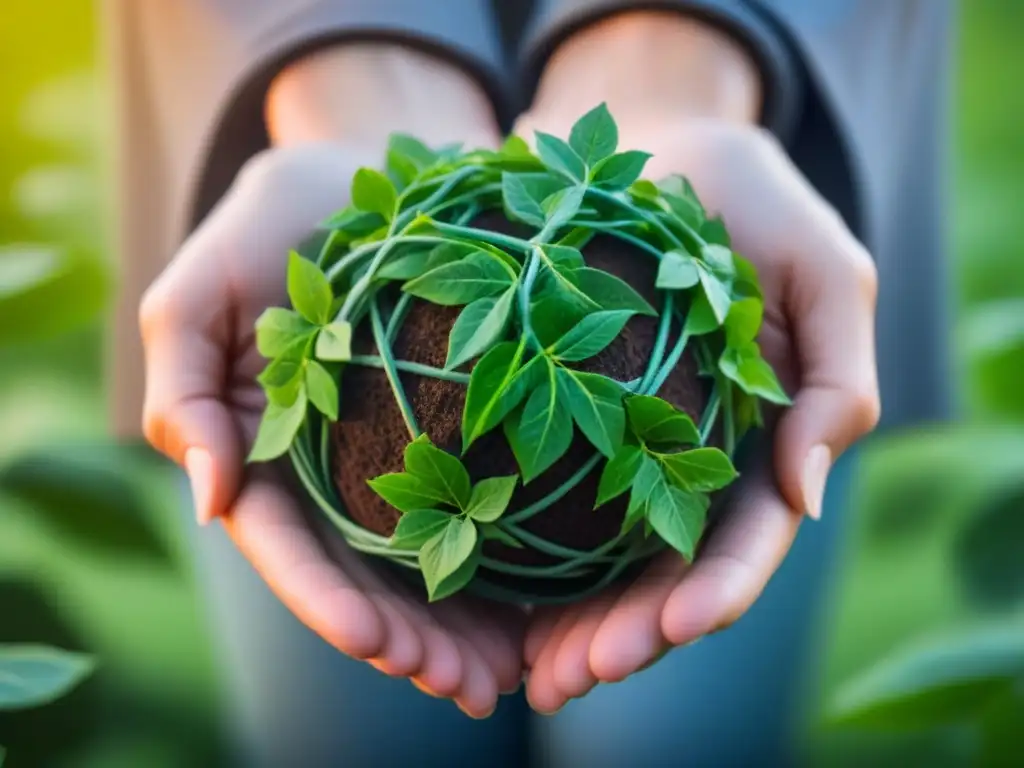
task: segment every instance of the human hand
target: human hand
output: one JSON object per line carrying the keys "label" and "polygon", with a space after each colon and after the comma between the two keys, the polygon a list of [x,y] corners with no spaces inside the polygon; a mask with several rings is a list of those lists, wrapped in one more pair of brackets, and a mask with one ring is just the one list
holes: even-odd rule
{"label": "human hand", "polygon": [[[265,401],[256,377],[266,363],[255,349],[253,324],[266,307],[285,305],[287,253],[311,234],[317,222],[348,204],[350,181],[359,165],[377,165],[388,131],[413,130],[435,141],[466,138],[474,142],[497,141],[489,125],[463,120],[464,136],[446,135],[455,125],[438,125],[388,109],[373,117],[374,106],[364,98],[355,111],[378,127],[362,126],[319,92],[344,92],[346,79],[328,75],[340,55],[350,78],[359,69],[350,52],[329,54],[302,65],[313,80],[289,72],[274,90],[267,110],[277,147],[250,161],[218,206],[184,244],[170,266],[148,290],[140,311],[147,370],[144,428],[148,441],[188,471],[201,523],[220,517],[230,537],[277,596],[301,621],[343,653],[364,660],[391,676],[407,677],[424,692],[451,699],[470,716],[484,717],[495,708],[499,692],[518,688],[521,678],[521,615],[460,596],[429,607],[409,589],[369,566],[336,535],[319,536],[317,523],[286,490],[279,468],[262,465],[247,471],[243,461],[254,440]],[[387,72],[406,71],[408,62],[392,63]],[[379,64],[380,52],[370,52],[368,66]],[[420,97],[430,95],[419,73]],[[447,118],[460,113],[454,102]]]}
{"label": "human hand", "polygon": [[[753,604],[788,551],[804,513],[819,517],[828,469],[837,457],[878,422],[879,407],[874,344],[875,272],[872,261],[835,212],[805,180],[773,137],[750,123],[757,112],[756,71],[735,46],[681,17],[636,14],[636,25],[626,16],[582,36],[552,61],[531,111],[521,117],[516,131],[526,139],[537,129],[564,136],[576,116],[605,100],[620,126],[620,150],[641,149],[654,154],[643,175],[654,180],[675,172],[687,176],[710,213],[723,217],[735,249],[758,267],[765,300],[764,324],[758,342],[788,391],[796,393],[792,408],[768,415],[772,444],[761,466],[749,469],[727,498],[722,520],[707,536],[692,566],[672,552],[661,557],[632,585],[615,588],[580,604],[537,611],[528,630],[523,660],[530,671],[526,692],[534,709],[552,713],[601,682],[617,682],[650,665],[666,651],[731,625]],[[670,36],[673,23],[690,42],[668,47],[675,68],[649,60],[658,40]],[[595,62],[615,59],[614,71]],[[644,63],[631,73],[629,61]],[[666,78],[659,95],[657,78]]]}

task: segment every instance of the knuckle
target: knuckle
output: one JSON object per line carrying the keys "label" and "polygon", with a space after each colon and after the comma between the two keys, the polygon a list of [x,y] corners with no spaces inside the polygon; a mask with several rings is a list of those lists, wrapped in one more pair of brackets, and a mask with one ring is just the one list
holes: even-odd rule
{"label": "knuckle", "polygon": [[855,427],[862,435],[871,432],[878,424],[882,415],[881,402],[877,389],[873,388],[854,392],[850,401],[850,410]]}

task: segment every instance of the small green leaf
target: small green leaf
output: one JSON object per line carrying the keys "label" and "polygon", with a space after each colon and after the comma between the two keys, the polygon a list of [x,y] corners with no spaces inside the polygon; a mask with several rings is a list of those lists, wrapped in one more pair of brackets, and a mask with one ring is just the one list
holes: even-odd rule
{"label": "small green leaf", "polygon": [[302,345],[288,352],[285,356],[279,357],[269,362],[263,370],[257,377],[257,381],[266,389],[278,389],[287,386],[300,378],[305,360],[298,354],[304,349]]}
{"label": "small green leaf", "polygon": [[694,337],[716,332],[721,326],[705,293],[701,291],[694,296],[687,312],[684,333],[689,337]]}
{"label": "small green leaf", "polygon": [[757,270],[753,263],[733,252],[732,257],[735,273],[733,284],[733,292],[737,298],[755,298],[763,300]]}
{"label": "small green leaf", "polygon": [[712,492],[726,487],[737,478],[738,474],[727,455],[717,448],[707,447],[669,454],[658,454],[657,458],[661,463],[668,478],[673,484],[684,490],[694,492]]}
{"label": "small green leaf", "polygon": [[389,153],[393,152],[405,158],[413,164],[417,170],[423,170],[434,164],[438,158],[437,154],[419,140],[412,136],[397,132],[390,135],[388,143],[388,149]]}
{"label": "small green leaf", "polygon": [[698,430],[691,417],[661,398],[645,395],[631,395],[624,400],[632,431],[643,441],[654,444],[696,445],[700,443],[700,436]]}
{"label": "small green leaf", "polygon": [[453,516],[449,513],[434,509],[413,510],[402,515],[389,541],[389,546],[396,549],[416,551],[427,541],[442,531]]}
{"label": "small green leaf", "polygon": [[339,392],[337,383],[328,371],[318,361],[309,361],[306,366],[305,373],[305,381],[307,394],[310,402],[324,415],[332,422],[338,420],[339,400]]}
{"label": "small green leaf", "polygon": [[306,416],[308,401],[304,390],[300,389],[294,403],[287,407],[282,407],[270,402],[264,412],[255,441],[247,460],[249,462],[266,462],[278,458],[288,451]]}
{"label": "small green leaf", "polygon": [[473,487],[470,501],[466,511],[468,517],[482,523],[492,523],[499,519],[507,509],[519,479],[515,474],[511,476],[488,478],[480,481]]}
{"label": "small green leaf", "polygon": [[524,545],[510,534],[495,524],[485,524],[480,527],[480,532],[484,539],[497,541],[507,546],[518,549],[523,549]]}
{"label": "small green leaf", "polygon": [[732,252],[729,248],[709,242],[702,247],[700,257],[710,271],[724,283],[729,283],[736,277],[736,268]]}
{"label": "small green leaf", "polygon": [[687,560],[692,562],[696,547],[704,528],[708,506],[708,498],[702,494],[687,493],[662,481],[654,484],[647,501],[646,517],[654,531],[669,545]]}
{"label": "small green leaf", "polygon": [[430,248],[421,248],[388,260],[377,271],[375,276],[381,279],[410,280],[416,278],[437,267],[460,260],[474,250],[460,243],[446,243]]}
{"label": "small green leaf", "polygon": [[664,481],[661,469],[657,462],[647,454],[642,454],[639,467],[633,481],[626,513],[622,528],[622,533],[627,532],[645,516],[647,501],[655,485]]}
{"label": "small green leaf", "polygon": [[581,291],[601,308],[607,310],[631,310],[637,313],[657,317],[657,311],[627,283],[611,274],[598,269],[586,267],[572,271]]}
{"label": "small green leaf", "polygon": [[532,196],[518,175],[506,172],[502,176],[502,190],[503,202],[506,214],[510,218],[533,226],[540,227],[544,226],[546,216],[539,201]]}
{"label": "small green leaf", "polygon": [[314,324],[323,324],[329,320],[329,313],[333,299],[332,288],[325,275],[313,262],[306,259],[293,250],[289,255],[287,271],[287,292],[292,305],[305,319]]}
{"label": "small green leaf", "polygon": [[271,359],[284,354],[298,343],[305,341],[315,329],[313,325],[296,312],[280,307],[269,307],[261,314],[255,323],[256,343],[257,349],[264,358]]}
{"label": "small green leaf", "polygon": [[264,391],[269,402],[282,408],[287,408],[294,404],[300,393],[304,391],[305,387],[304,377],[298,374],[302,372],[300,367],[296,372],[294,378],[279,386],[270,386],[264,385]]}
{"label": "small green leaf", "polygon": [[546,359],[540,356],[533,358],[521,368],[522,350],[516,342],[506,342],[497,345],[483,356],[476,364],[471,373],[462,420],[463,452],[477,439],[498,425],[546,376]]}
{"label": "small green leaf", "polygon": [[352,240],[365,237],[385,226],[387,222],[380,214],[361,211],[353,206],[349,206],[326,219],[321,225],[325,229],[340,232],[347,236],[344,240]]}
{"label": "small green leaf", "polygon": [[435,304],[450,306],[468,304],[478,299],[495,295],[505,290],[514,282],[509,272],[497,259],[486,253],[478,251],[461,260],[439,266],[403,285],[404,291]]}
{"label": "small green leaf", "polygon": [[602,310],[585,316],[582,320],[553,344],[550,352],[555,358],[566,361],[580,361],[595,356],[612,343],[635,312],[631,310]]}
{"label": "small green leaf", "polygon": [[351,325],[345,321],[335,321],[321,329],[316,340],[315,351],[316,357],[325,361],[344,362],[350,360],[352,355],[351,349],[352,331]]}
{"label": "small green leaf", "polygon": [[542,207],[546,216],[546,225],[551,231],[563,226],[577,214],[582,203],[585,192],[585,186],[572,186],[559,191],[543,202]]}
{"label": "small green leaf", "polygon": [[735,383],[746,393],[780,405],[788,405],[792,402],[785,392],[771,367],[761,356],[760,347],[754,342],[737,347],[727,348],[720,359],[718,365],[722,374]]}
{"label": "small green leaf", "polygon": [[595,504],[595,508],[602,505],[626,492],[634,482],[644,454],[638,446],[628,444],[624,444],[612,458],[606,463],[601,475]]}
{"label": "small green leaf", "polygon": [[571,270],[586,266],[584,258],[581,252],[577,248],[564,245],[543,244],[539,246],[546,257],[554,264],[567,270]]}
{"label": "small green leaf", "polygon": [[702,214],[700,205],[693,200],[668,193],[663,193],[663,197],[674,217],[684,225],[687,229],[694,230],[699,230],[702,222]]}
{"label": "small green leaf", "polygon": [[557,371],[559,381],[573,419],[587,438],[601,453],[610,458],[616,455],[622,445],[625,431],[625,414],[622,401],[625,392],[619,384],[606,377],[596,374],[574,371],[560,367]]}
{"label": "small green leaf", "polygon": [[528,144],[522,137],[515,135],[509,135],[503,144],[500,151],[501,154],[511,158],[532,158],[533,154]]}
{"label": "small green leaf", "polygon": [[562,174],[576,182],[584,182],[587,175],[587,168],[585,162],[573,149],[570,145],[555,136],[541,132],[535,132],[535,141],[538,155],[543,163],[550,169]]}
{"label": "small green leaf", "polygon": [[95,663],[91,656],[47,646],[32,644],[0,645],[0,711],[12,711],[33,708],[48,704],[68,694],[90,675],[95,668]]}
{"label": "small green leaf", "polygon": [[410,513],[416,510],[427,509],[449,503],[449,495],[442,489],[438,489],[409,473],[401,472],[381,475],[368,481],[368,486],[391,506],[404,513]]}
{"label": "small green leaf", "polygon": [[695,207],[699,215],[702,220],[706,215],[703,207],[696,193],[689,180],[684,176],[677,174],[671,174],[657,183],[657,187],[662,193],[687,200]]}
{"label": "small green leaf", "polygon": [[699,271],[699,276],[704,295],[719,326],[726,320],[732,302],[730,287],[722,282],[716,275],[702,265]]}
{"label": "small green leaf", "polygon": [[656,280],[656,287],[667,290],[677,290],[690,288],[700,283],[700,269],[698,261],[689,254],[681,251],[670,251],[664,254],[660,262]]}
{"label": "small green leaf", "polygon": [[[472,574],[464,582],[454,589],[444,583],[451,577],[475,554],[477,542],[477,531],[474,522],[451,516],[443,530],[422,545],[419,554],[419,563],[424,576],[430,601],[436,601],[462,588],[472,578]],[[446,585],[450,591],[442,594],[440,588]]]}
{"label": "small green leaf", "polygon": [[379,214],[389,221],[393,218],[397,200],[397,193],[394,185],[388,177],[379,171],[369,168],[360,168],[354,175],[351,187],[351,198],[354,205],[362,211]]}
{"label": "small green leaf", "polygon": [[504,420],[505,433],[522,472],[524,485],[534,479],[553,465],[568,449],[572,441],[573,433],[572,418],[563,394],[557,382],[554,367],[551,363],[546,363],[546,375],[529,397],[518,418],[514,417]]}
{"label": "small green leaf", "polygon": [[406,446],[404,453],[404,464],[407,473],[429,488],[431,493],[443,503],[465,510],[470,500],[471,484],[469,474],[458,458],[433,445],[424,433]]}
{"label": "small green leaf", "polygon": [[632,150],[618,154],[612,155],[602,160],[595,165],[591,175],[593,184],[598,187],[610,191],[619,191],[627,189],[640,177],[646,164],[652,156],[645,152]]}
{"label": "small green leaf", "polygon": [[591,167],[613,154],[618,146],[618,130],[616,124],[604,102],[583,115],[570,130],[569,144],[575,155]]}
{"label": "small green leaf", "polygon": [[714,217],[706,220],[702,223],[700,230],[700,236],[707,242],[723,246],[727,248],[731,247],[731,242],[730,237],[722,219],[718,217]]}
{"label": "small green leaf", "polygon": [[734,301],[731,305],[724,324],[726,332],[727,344],[731,347],[742,347],[756,339],[762,322],[764,306],[760,299],[751,297]]}
{"label": "small green leaf", "polygon": [[509,288],[496,299],[491,297],[479,299],[466,306],[454,323],[450,335],[445,369],[455,369],[485,352],[504,336],[512,314],[513,301],[516,295],[515,286]]}

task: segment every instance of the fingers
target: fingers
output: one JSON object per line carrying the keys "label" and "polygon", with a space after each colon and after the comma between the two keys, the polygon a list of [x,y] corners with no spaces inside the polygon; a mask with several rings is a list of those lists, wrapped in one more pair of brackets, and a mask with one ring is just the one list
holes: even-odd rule
{"label": "fingers", "polygon": [[809,237],[805,244],[808,250],[795,262],[784,305],[791,324],[802,380],[792,407],[781,416],[776,435],[777,472],[784,497],[794,507],[816,518],[820,516],[826,478],[831,465],[852,443],[874,428],[880,416],[874,328],[877,277],[871,259],[844,227],[832,219],[822,223],[820,236]]}
{"label": "fingers", "polygon": [[551,613],[557,617],[531,668],[526,684],[527,699],[534,710],[542,714],[553,714],[566,704],[567,698],[555,683],[554,666],[560,648],[564,640],[574,628],[588,605],[594,604],[592,600],[577,604],[564,606]]}
{"label": "fingers", "polygon": [[710,534],[706,544],[687,574],[669,593],[661,615],[661,631],[665,639],[673,645],[682,645],[729,626],[745,613],[759,596],[791,546],[802,518],[780,497],[767,473],[763,472],[736,488],[729,516]]}
{"label": "fingers", "polygon": [[329,559],[286,493],[270,481],[254,480],[248,485],[223,523],[230,537],[283,604],[307,626],[345,654],[360,659],[379,657],[389,643],[387,624],[377,608],[339,567]]}

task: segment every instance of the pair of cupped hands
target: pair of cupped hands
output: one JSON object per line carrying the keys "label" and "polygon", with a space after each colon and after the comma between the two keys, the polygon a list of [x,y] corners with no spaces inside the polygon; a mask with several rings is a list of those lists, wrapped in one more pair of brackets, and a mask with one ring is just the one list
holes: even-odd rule
{"label": "pair of cupped hands", "polygon": [[[425,693],[452,700],[470,717],[487,717],[502,695],[525,685],[528,699],[537,712],[552,713],[600,683],[618,682],[651,665],[667,651],[728,627],[750,608],[789,549],[803,516],[819,517],[828,470],[839,454],[876,424],[879,412],[874,349],[875,272],[870,258],[834,211],[804,179],[775,140],[760,127],[741,121],[695,116],[672,120],[621,111],[611,107],[620,125],[620,149],[639,148],[653,154],[644,176],[686,175],[709,210],[724,217],[735,248],[758,267],[765,298],[765,320],[759,344],[795,402],[790,409],[769,415],[770,451],[730,491],[724,518],[709,534],[693,565],[671,552],[654,561],[639,579],[577,604],[528,611],[458,596],[430,605],[325,531],[268,467],[245,466],[265,401],[255,378],[265,364],[254,345],[253,323],[266,307],[286,304],[285,257],[327,216],[347,204],[351,177],[361,165],[380,166],[383,158],[345,141],[296,141],[266,151],[246,164],[223,199],[189,238],[143,299],[141,317],[147,372],[144,429],[151,444],[184,467],[191,481],[201,522],[218,518],[241,552],[293,615],[342,653],[365,661],[386,674],[406,678]],[[534,128],[565,137],[573,120],[594,104],[580,104],[580,109],[533,110],[520,118],[515,132],[530,140]],[[496,134],[467,136],[469,145],[499,144]]]}

